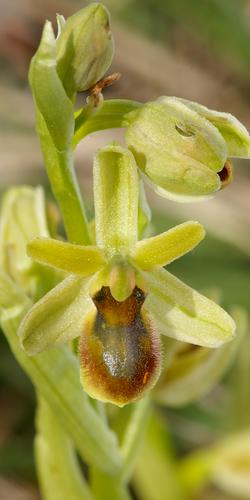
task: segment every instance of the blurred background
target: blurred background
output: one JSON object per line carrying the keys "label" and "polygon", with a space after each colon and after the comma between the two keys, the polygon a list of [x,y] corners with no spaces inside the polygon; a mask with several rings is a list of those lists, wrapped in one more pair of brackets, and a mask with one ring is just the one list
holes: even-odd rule
{"label": "blurred background", "polygon": [[[250,131],[250,0],[109,0],[105,2],[111,13],[116,49],[112,70],[121,72],[123,78],[104,93],[106,97],[128,98],[143,101],[152,100],[160,95],[175,95],[199,102],[212,108],[233,113]],[[34,110],[27,80],[29,62],[38,45],[45,18],[55,21],[56,12],[67,16],[91,2],[72,0],[0,0],[0,171],[0,193],[11,184],[48,184],[34,127]],[[148,189],[147,194],[153,210],[153,227],[155,231],[164,230],[175,223],[190,219],[196,219],[205,224],[209,236],[196,251],[170,266],[171,270],[189,284],[204,292],[212,288],[218,290],[225,308],[235,304],[249,310],[250,283],[249,274],[250,239],[250,160],[235,162],[235,182],[211,200],[204,203],[183,205],[161,199]],[[34,410],[34,395],[29,382],[16,364],[4,341],[0,337],[0,500],[38,499],[32,447]],[[180,410],[168,412],[177,449],[180,454],[210,442],[229,425],[226,412],[228,393],[233,375],[232,369],[224,381],[203,401]],[[76,153],[76,167],[82,190],[87,198],[89,211],[92,211],[91,160],[96,148],[115,138],[122,141],[122,130],[95,133],[82,142]],[[215,499],[240,498],[227,496],[214,485],[208,485],[199,499]]]}

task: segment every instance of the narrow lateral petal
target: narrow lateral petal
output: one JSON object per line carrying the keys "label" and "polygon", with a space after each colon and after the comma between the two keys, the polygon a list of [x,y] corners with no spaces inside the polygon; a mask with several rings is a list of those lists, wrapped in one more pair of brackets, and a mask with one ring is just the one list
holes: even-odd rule
{"label": "narrow lateral petal", "polygon": [[48,293],[33,306],[24,318],[19,328],[18,333],[24,349],[28,354],[32,355],[42,351],[49,347],[60,343],[64,343],[81,335],[84,323],[85,317],[94,307],[92,302],[88,294],[88,288],[89,280],[73,276],[69,276],[63,281]]}
{"label": "narrow lateral petal", "polygon": [[96,237],[97,245],[105,249],[106,253],[110,256],[116,253],[127,255],[134,246],[137,240],[138,200],[139,183],[136,163],[131,153],[118,145],[110,145],[98,151],[95,157],[93,173],[94,181],[95,214],[96,226]]}
{"label": "narrow lateral petal", "polygon": [[164,266],[183,255],[194,248],[205,236],[205,231],[202,225],[194,221],[188,221],[173,228],[157,236],[143,240],[137,243],[134,258],[137,265],[143,269],[147,270],[157,265]]}
{"label": "narrow lateral petal", "polygon": [[233,338],[235,330],[235,324],[232,318],[218,305],[204,296],[200,294],[166,271],[165,269],[158,268],[150,272],[142,272],[144,280],[150,291],[146,300],[144,307],[153,314],[155,320],[161,333],[179,340],[207,347],[217,347]]}
{"label": "narrow lateral petal", "polygon": [[61,269],[65,271],[83,276],[88,276],[98,271],[106,262],[103,252],[95,246],[82,246],[48,238],[35,238],[30,241],[27,246],[27,254],[37,262]]}

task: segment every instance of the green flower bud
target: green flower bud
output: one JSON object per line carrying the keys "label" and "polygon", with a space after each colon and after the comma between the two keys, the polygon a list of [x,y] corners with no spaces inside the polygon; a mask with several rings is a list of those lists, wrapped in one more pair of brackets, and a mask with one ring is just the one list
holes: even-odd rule
{"label": "green flower bud", "polygon": [[133,153],[140,169],[158,194],[177,201],[197,201],[211,195],[226,185],[232,178],[230,165],[227,161],[227,156],[239,156],[240,146],[245,155],[250,145],[249,135],[245,128],[235,119],[230,115],[210,111],[193,103],[172,97],[161,97],[157,101],[148,103],[127,115],[126,143]]}
{"label": "green flower bud", "polygon": [[65,24],[60,23],[60,32],[56,44],[56,52],[57,70],[60,78],[69,97],[73,96],[75,92],[88,89],[101,79],[111,64],[114,49],[113,44],[113,38],[110,30],[109,21],[109,14],[105,7],[99,3],[94,3],[82,9],[66,20]]}

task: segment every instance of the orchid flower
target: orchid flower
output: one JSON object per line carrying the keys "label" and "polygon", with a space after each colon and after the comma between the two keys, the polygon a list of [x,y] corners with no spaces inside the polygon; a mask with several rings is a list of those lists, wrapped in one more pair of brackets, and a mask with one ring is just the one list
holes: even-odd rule
{"label": "orchid flower", "polygon": [[96,244],[83,246],[49,238],[34,238],[28,244],[28,253],[36,262],[57,268],[69,273],[66,278],[37,302],[30,310],[20,325],[19,334],[23,347],[28,354],[33,355],[52,346],[79,338],[80,375],[83,388],[91,397],[122,406],[143,396],[145,392],[153,387],[160,375],[161,363],[161,346],[160,335],[166,335],[175,339],[207,347],[217,347],[233,338],[235,326],[230,316],[220,307],[188,286],[168,272],[163,267],[193,249],[203,238],[205,233],[202,225],[196,222],[188,221],[154,237],[138,241],[138,217],[139,181],[136,163],[131,152],[115,143],[97,151],[94,161],[94,195]]}

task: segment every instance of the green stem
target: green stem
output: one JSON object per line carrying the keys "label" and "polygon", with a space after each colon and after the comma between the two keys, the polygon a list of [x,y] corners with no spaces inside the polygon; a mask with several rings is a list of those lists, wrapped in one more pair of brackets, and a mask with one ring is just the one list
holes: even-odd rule
{"label": "green stem", "polygon": [[145,435],[135,466],[133,478],[133,484],[138,497],[144,500],[150,500],[154,499],[161,500],[184,500],[185,497],[181,488],[180,482],[177,475],[170,438],[167,431],[165,419],[162,422],[154,411],[150,416]]}
{"label": "green stem", "polygon": [[80,191],[76,177],[73,164],[73,152],[70,150],[58,151],[53,143],[42,115],[37,112],[37,131],[40,138],[41,147],[46,167],[52,190],[60,207],[64,222],[66,234],[69,240],[76,244],[90,244],[90,239],[88,231],[88,224]]}
{"label": "green stem", "polygon": [[75,113],[75,132],[73,142],[73,147],[74,149],[81,140],[88,135],[94,132],[107,129],[118,128],[124,127],[126,123],[126,115],[130,112],[135,110],[142,106],[142,104],[136,101],[128,100],[111,99],[103,102],[103,103],[86,121],[86,111],[85,107]]}
{"label": "green stem", "polygon": [[95,500],[131,500],[130,494],[125,482],[118,476],[114,478],[111,476],[104,473],[96,468],[91,468],[91,486]]}
{"label": "green stem", "polygon": [[39,480],[44,500],[93,500],[93,497],[81,471],[78,463],[72,443],[61,426],[57,418],[43,398],[38,397],[38,408],[36,421],[37,433],[35,440],[35,453]]}

